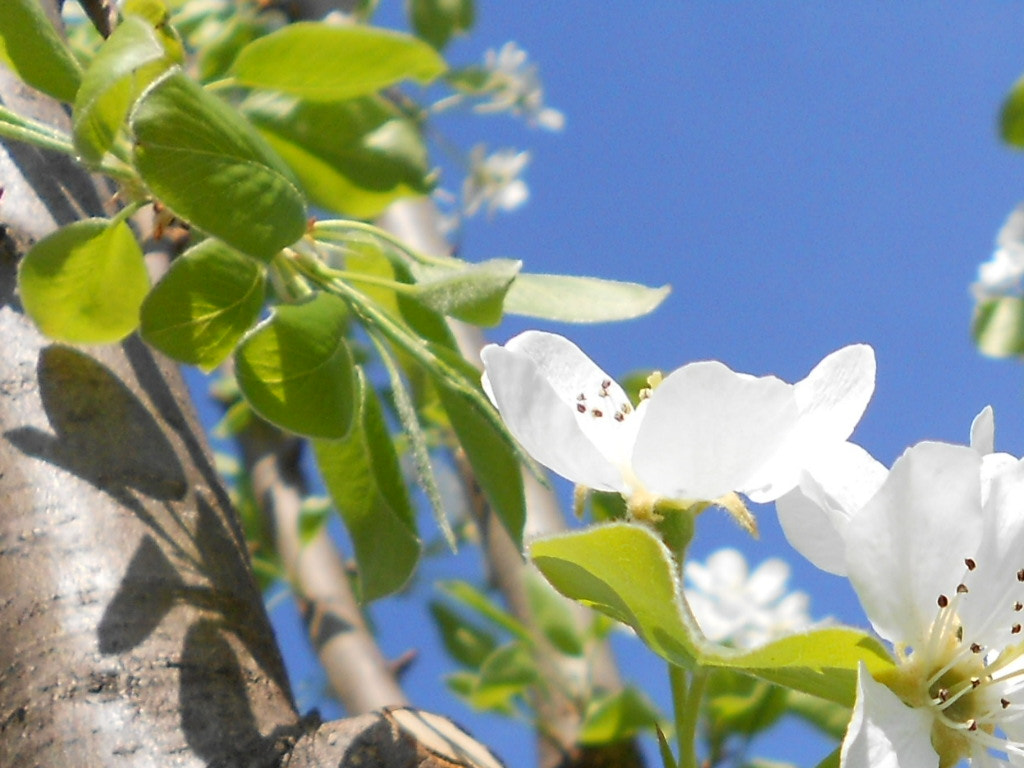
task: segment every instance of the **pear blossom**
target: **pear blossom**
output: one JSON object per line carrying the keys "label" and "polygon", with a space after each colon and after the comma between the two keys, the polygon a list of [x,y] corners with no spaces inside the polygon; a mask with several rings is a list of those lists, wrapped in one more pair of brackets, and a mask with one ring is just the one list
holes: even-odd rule
{"label": "pear blossom", "polygon": [[999,462],[998,469],[983,469],[986,458],[976,447],[921,442],[899,458],[875,495],[849,519],[846,530],[846,565],[849,577],[877,634],[892,644],[897,665],[874,679],[861,667],[854,713],[841,750],[841,768],[952,766],[965,759],[978,766],[1024,764],[1024,514],[1024,462]]}
{"label": "pear blossom", "polygon": [[1024,297],[1024,203],[1012,212],[998,234],[996,248],[990,260],[979,265],[978,280],[972,286],[972,292],[977,302],[1009,296]]}
{"label": "pear blossom", "polygon": [[472,216],[482,207],[487,206],[489,216],[500,210],[510,212],[522,206],[529,198],[529,188],[520,176],[531,158],[528,152],[517,152],[511,149],[503,149],[488,155],[485,146],[481,144],[472,149],[470,155],[470,170],[463,184],[463,209],[466,216]]}
{"label": "pear blossom", "polygon": [[808,612],[809,596],[801,591],[787,592],[786,587],[790,572],[788,564],[778,558],[769,558],[750,573],[745,557],[737,550],[724,547],[711,554],[704,564],[688,559],[684,566],[684,577],[689,586],[684,587],[685,598],[704,635],[711,641],[746,649],[757,647],[784,635],[806,629],[812,623]]}
{"label": "pear blossom", "polygon": [[635,515],[648,515],[660,499],[681,503],[718,502],[738,492],[759,503],[774,500],[796,486],[803,468],[825,460],[849,437],[873,393],[875,365],[873,352],[868,345],[851,345],[828,356],[802,381],[794,385],[771,376],[757,377],[734,372],[719,361],[689,363],[666,376],[635,407],[618,384],[568,339],[554,334],[528,330],[502,346],[490,344],[480,353],[485,367],[483,386],[508,427],[526,451],[540,463],[578,485],[597,490],[622,493]]}
{"label": "pear blossom", "polygon": [[[817,567],[840,576],[846,576],[845,532],[850,518],[872,498],[888,476],[888,469],[862,448],[852,443],[845,443],[834,450],[829,461],[822,461],[803,469],[797,486],[775,501],[781,526],[790,544]],[[987,406],[975,417],[970,430],[970,446],[983,457],[983,489],[987,487],[987,479],[1017,460],[1009,454],[994,452],[994,416],[991,406]]]}

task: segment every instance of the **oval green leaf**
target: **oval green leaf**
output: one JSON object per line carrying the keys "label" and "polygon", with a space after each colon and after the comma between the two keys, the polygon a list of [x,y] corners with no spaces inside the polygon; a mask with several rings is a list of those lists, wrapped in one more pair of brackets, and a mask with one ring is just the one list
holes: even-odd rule
{"label": "oval green leaf", "polygon": [[180,43],[165,32],[160,32],[139,16],[127,16],[102,45],[86,71],[75,100],[73,115],[73,133],[76,150],[87,160],[98,162],[113,143],[132,105],[142,91],[158,76],[181,60]]}
{"label": "oval green leaf", "polygon": [[319,293],[303,303],[278,306],[270,317],[258,326],[240,343],[235,352],[236,376],[240,390],[255,411],[269,421],[286,430],[309,437],[342,438],[348,433],[353,418],[355,389],[353,361],[345,340],[348,315],[343,302],[332,295]]}
{"label": "oval green leaf", "polygon": [[317,463],[326,486],[345,524],[353,543],[357,568],[360,600],[369,601],[396,592],[409,580],[418,562],[421,548],[416,529],[415,517],[394,445],[377,396],[359,370],[358,379],[359,405],[349,434],[340,440],[313,440]]}
{"label": "oval green leaf", "polygon": [[1015,83],[1003,104],[1000,116],[1000,130],[1002,138],[1006,143],[1019,148],[1024,147],[1024,77]]}
{"label": "oval green leaf", "polygon": [[152,192],[180,216],[246,254],[265,260],[301,237],[306,229],[305,202],[290,171],[253,127],[237,111],[176,70],[153,84],[141,97],[129,120],[135,137],[134,156],[137,169]]}
{"label": "oval green leaf", "polygon": [[166,354],[180,361],[198,366],[205,371],[210,371],[223,361],[257,320],[265,299],[265,268],[259,263],[211,237],[195,246],[173,262],[169,270],[147,297],[141,308],[141,334],[146,341]]}
{"label": "oval green leaf", "polygon": [[445,47],[453,36],[464,34],[472,28],[475,20],[475,0],[411,0],[407,5],[412,27],[418,36],[422,38],[439,50]]}
{"label": "oval green leaf", "polygon": [[0,59],[27,84],[53,97],[65,102],[73,102],[82,77],[80,66],[63,39],[48,19],[39,0],[4,0],[0,5]]}
{"label": "oval green leaf", "polygon": [[658,307],[671,291],[669,285],[653,288],[635,283],[614,281],[587,277],[523,273],[518,276],[509,290],[503,307],[506,313],[571,323],[592,323],[616,321],[635,318],[648,314]]}
{"label": "oval green leaf", "polygon": [[19,264],[18,285],[25,310],[44,334],[53,339],[70,343],[93,344],[116,342],[131,333],[139,325],[139,309],[149,289],[149,280],[142,253],[133,233],[125,222],[94,218],[79,221],[58,230],[35,244]]}
{"label": "oval green leaf", "polygon": [[431,189],[430,162],[418,128],[395,107],[376,95],[339,102],[312,102],[281,94],[259,92],[243,102],[241,109],[299,178],[311,201],[319,206],[352,217],[368,219],[379,214],[397,198],[426,194]]}
{"label": "oval green leaf", "polygon": [[239,54],[232,68],[234,77],[244,85],[280,91],[312,100],[339,101],[373,93],[406,79],[428,82],[445,71],[446,63],[429,44],[410,36],[389,30],[357,25],[337,26],[314,22],[303,22],[289,25],[246,46]]}

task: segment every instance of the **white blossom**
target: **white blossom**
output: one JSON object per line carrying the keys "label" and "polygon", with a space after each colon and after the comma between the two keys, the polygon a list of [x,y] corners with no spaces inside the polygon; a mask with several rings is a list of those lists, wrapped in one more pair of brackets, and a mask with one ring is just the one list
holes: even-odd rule
{"label": "white blossom", "polygon": [[482,112],[507,112],[524,115],[529,122],[549,130],[562,130],[565,120],[563,114],[556,109],[544,106],[543,90],[536,67],[528,62],[527,53],[514,42],[510,40],[497,51],[491,49],[486,52],[484,65],[487,72],[487,78],[484,88],[488,92],[489,100],[478,104],[475,109]]}
{"label": "white blossom", "polygon": [[1024,763],[1024,645],[1021,632],[1024,602],[1024,462],[998,462],[995,470],[978,448],[924,442],[908,450],[895,464],[875,496],[850,518],[846,532],[846,569],[876,633],[892,644],[898,666],[874,680],[862,666],[854,714],[842,748],[842,768],[953,766],[967,758],[974,767]]}
{"label": "white blossom", "polygon": [[577,347],[562,336],[529,330],[502,346],[488,345],[481,354],[485,367],[483,386],[513,435],[537,461],[580,486],[624,494],[634,512],[649,512],[660,498],[688,503],[719,501],[738,492],[759,503],[774,500],[794,487],[805,467],[828,461],[852,432],[873,392],[875,367],[873,351],[867,345],[852,345],[827,356],[805,379],[793,386],[772,376],[760,377],[737,373],[716,361],[691,363],[666,376],[635,408],[620,386]]}
{"label": "white blossom", "polygon": [[808,594],[799,591],[787,592],[786,586],[790,573],[788,564],[777,558],[767,559],[751,573],[743,555],[735,549],[723,548],[710,555],[705,564],[688,559],[684,567],[684,576],[688,585],[684,589],[686,599],[704,635],[711,641],[746,649],[757,647],[785,635],[805,629],[811,625]]}
{"label": "white blossom", "polygon": [[463,210],[466,216],[472,216],[484,206],[491,216],[498,210],[513,211],[525,203],[529,196],[529,189],[520,176],[531,158],[528,152],[517,152],[511,149],[503,149],[488,155],[483,144],[474,147],[470,154],[470,170],[463,184]]}
{"label": "white blossom", "polygon": [[997,238],[996,248],[990,260],[979,265],[978,280],[972,286],[972,292],[977,302],[1009,296],[1024,297],[1024,203],[1011,213],[1001,229]]}

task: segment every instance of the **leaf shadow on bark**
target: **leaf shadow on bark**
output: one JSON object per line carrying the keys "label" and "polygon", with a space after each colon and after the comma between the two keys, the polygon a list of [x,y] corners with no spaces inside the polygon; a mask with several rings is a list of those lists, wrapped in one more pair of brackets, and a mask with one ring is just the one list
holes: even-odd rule
{"label": "leaf shadow on bark", "polygon": [[48,433],[35,427],[21,427],[4,432],[4,436],[26,455],[54,464],[87,481],[145,519],[150,517],[131,491],[162,501],[176,501],[183,498],[187,489],[185,474],[173,448],[143,404],[105,366],[78,350],[55,344],[45,347],[40,353],[37,368],[41,400],[53,432]]}

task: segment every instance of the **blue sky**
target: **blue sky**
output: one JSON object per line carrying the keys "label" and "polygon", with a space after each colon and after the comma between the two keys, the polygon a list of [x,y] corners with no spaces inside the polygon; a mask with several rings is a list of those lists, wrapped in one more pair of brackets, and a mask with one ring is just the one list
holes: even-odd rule
{"label": "blue sky", "polygon": [[[1024,378],[1018,364],[981,358],[970,341],[971,300],[968,289],[1004,218],[1024,196],[1024,158],[999,144],[994,126],[1001,99],[1024,69],[1024,12],[1017,3],[673,3],[503,3],[480,0],[475,35],[452,46],[452,62],[472,63],[487,49],[515,39],[540,66],[549,102],[567,115],[562,133],[531,132],[502,117],[448,117],[438,126],[467,149],[477,141],[531,149],[529,204],[512,215],[475,219],[465,231],[461,253],[465,258],[519,257],[530,271],[584,274],[673,286],[673,294],[653,316],[628,323],[585,327],[541,325],[569,336],[615,376],[646,366],[670,370],[692,360],[714,358],[747,372],[799,379],[825,354],[851,342],[868,342],[879,358],[876,395],[854,438],[887,465],[908,446],[925,438],[965,442],[972,417],[987,403],[996,407],[997,449],[1024,454]],[[438,692],[438,648],[432,629],[407,601],[374,607],[386,651],[394,656],[415,645],[422,653],[406,680],[417,704],[451,715],[474,730],[512,766],[533,764],[532,746],[520,728],[477,716]],[[859,608],[845,582],[819,573],[787,547],[769,507],[761,511],[762,539],[753,543],[724,518],[704,517],[694,549],[699,557],[722,545],[740,546],[754,563],[777,554],[794,564],[793,586],[811,593],[813,614],[864,624]],[[664,705],[667,701],[664,668],[645,649],[628,647],[628,666]],[[826,752],[824,743],[801,737],[764,744],[768,756],[813,766]],[[288,654],[303,648],[287,611],[279,619]],[[429,564],[423,577],[476,567],[468,552],[457,565]],[[536,324],[514,320],[490,332],[497,342]],[[299,661],[296,673],[304,702],[315,703],[315,691],[302,689],[313,673]],[[399,17],[386,2],[380,23]]]}

